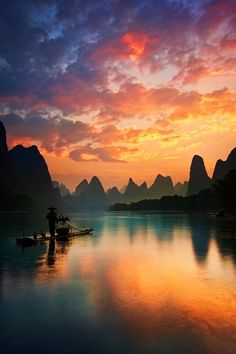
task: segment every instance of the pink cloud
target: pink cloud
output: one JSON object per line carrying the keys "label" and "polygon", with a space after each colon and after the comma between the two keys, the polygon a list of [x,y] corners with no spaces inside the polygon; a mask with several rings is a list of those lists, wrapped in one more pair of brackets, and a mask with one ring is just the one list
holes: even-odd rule
{"label": "pink cloud", "polygon": [[226,39],[222,40],[221,45],[222,49],[229,50],[236,50],[236,38],[234,39]]}
{"label": "pink cloud", "polygon": [[106,62],[106,61],[110,61],[129,60],[134,62],[141,58],[147,52],[148,45],[151,40],[146,34],[141,31],[129,31],[124,33],[119,37],[115,38],[111,40],[111,39],[104,43],[99,47],[91,54],[90,59],[98,64],[102,64]]}
{"label": "pink cloud", "polygon": [[112,146],[100,147],[93,147],[89,144],[86,144],[88,145],[78,147],[70,152],[69,157],[70,155],[70,158],[76,161],[82,161],[86,162],[90,161],[96,162],[100,161],[112,163],[125,163],[125,161],[119,158],[122,152],[133,151],[123,147]]}

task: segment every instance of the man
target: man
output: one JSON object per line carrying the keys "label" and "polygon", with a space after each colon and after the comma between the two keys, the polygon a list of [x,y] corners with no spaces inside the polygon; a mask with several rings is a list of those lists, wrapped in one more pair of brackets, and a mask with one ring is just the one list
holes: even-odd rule
{"label": "man", "polygon": [[52,207],[48,208],[48,210],[50,210],[46,217],[48,219],[49,227],[49,232],[52,238],[55,237],[55,232],[56,224],[58,220],[57,215],[56,211],[55,213],[56,208]]}

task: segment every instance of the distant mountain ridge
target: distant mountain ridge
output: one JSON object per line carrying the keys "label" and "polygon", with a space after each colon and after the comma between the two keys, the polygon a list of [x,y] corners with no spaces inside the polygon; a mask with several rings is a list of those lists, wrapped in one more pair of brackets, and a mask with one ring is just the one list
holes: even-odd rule
{"label": "distant mountain ridge", "polygon": [[125,200],[129,202],[130,201],[136,201],[145,198],[145,197],[147,194],[148,190],[146,182],[144,182],[139,186],[134,182],[132,178],[129,178],[129,181],[127,186],[123,194]]}
{"label": "distant mountain ridge", "polygon": [[[115,186],[108,189],[106,193],[98,177],[94,176],[89,184],[85,179],[77,186],[73,195],[75,199],[71,199],[73,205],[76,205],[80,208],[96,209],[97,208],[106,208],[106,207],[116,203],[131,203],[146,199],[160,199],[163,197],[178,195],[183,197],[197,194],[201,191],[210,188],[217,175],[219,162],[217,162],[213,178],[212,180],[208,175],[205,166],[203,158],[198,155],[194,155],[190,167],[189,180],[182,183],[178,182],[174,187],[172,177],[168,176],[157,175],[154,181],[148,189],[146,181],[139,185],[130,177],[125,188],[122,188],[122,192]],[[236,149],[233,149],[225,162],[221,160],[220,165],[224,166],[220,173],[225,175],[231,169],[235,167],[236,169]]]}
{"label": "distant mountain ridge", "polygon": [[182,183],[180,182],[179,182],[174,186],[175,194],[181,196],[186,196],[187,194],[189,182],[186,181]]}
{"label": "distant mountain ridge", "polygon": [[159,174],[158,174],[154,182],[149,189],[149,197],[153,199],[158,199],[165,195],[166,195],[170,196],[175,194],[175,192],[172,180],[170,176],[167,176],[165,177]]}
{"label": "distant mountain ridge", "polygon": [[119,191],[115,185],[105,192],[103,185],[97,176],[93,176],[89,183],[85,178],[76,187],[74,193],[70,193],[69,189],[63,184],[55,181],[52,183],[51,177],[46,162],[36,146],[26,147],[19,145],[8,151],[5,128],[0,120],[0,191],[8,190],[14,193],[22,193],[44,203],[57,204],[61,195],[66,206],[77,209],[103,209],[114,203],[135,202],[145,199],[160,199],[165,196],[171,196],[175,195],[184,196],[190,196],[210,187],[216,180],[221,179],[231,170],[236,168],[236,147],[232,150],[226,160],[217,160],[212,179],[207,174],[203,158],[198,155],[194,156],[191,163],[189,177],[189,181],[182,183],[178,182],[174,187],[172,177],[158,174],[149,189],[145,180],[141,185],[136,184],[131,177],[126,186]]}
{"label": "distant mountain ridge", "polygon": [[116,186],[113,187],[108,189],[106,193],[107,201],[108,199],[108,204],[111,205],[115,203],[120,203],[125,201],[124,198],[123,194],[120,192]]}
{"label": "distant mountain ridge", "polygon": [[106,206],[107,204],[107,200],[105,191],[102,185],[102,184],[97,176],[93,176],[90,182],[85,190],[81,193],[79,197],[83,206],[88,207],[93,209],[102,208]]}
{"label": "distant mountain ridge", "polygon": [[[67,195],[65,199],[68,206],[73,208],[84,209],[94,209],[105,208],[113,204],[117,203],[132,202],[139,201],[145,199],[153,199],[160,198],[165,195],[172,195],[176,194],[171,177],[169,176],[165,177],[159,174],[150,188],[147,187],[146,181],[139,185],[136,184],[132,178],[130,178],[126,187],[123,193],[121,193],[116,186],[111,187],[105,192],[101,182],[97,176],[93,176],[89,184],[86,178],[80,182],[77,186],[74,193],[71,195]],[[184,192],[182,189],[182,195]]]}
{"label": "distant mountain ridge", "polygon": [[65,184],[61,183],[60,183],[57,181],[53,180],[52,183],[54,188],[57,188],[59,190],[61,197],[63,197],[71,194],[69,189],[67,188]]}
{"label": "distant mountain ridge", "polygon": [[80,182],[79,186],[78,184],[75,190],[74,195],[74,196],[78,196],[88,188],[89,184],[87,180],[85,179],[84,179]]}

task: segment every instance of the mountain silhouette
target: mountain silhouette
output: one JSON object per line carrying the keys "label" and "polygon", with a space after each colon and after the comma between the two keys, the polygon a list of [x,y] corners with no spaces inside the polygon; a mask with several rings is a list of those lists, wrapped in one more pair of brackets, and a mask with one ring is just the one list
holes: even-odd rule
{"label": "mountain silhouette", "polygon": [[188,182],[186,181],[182,183],[180,182],[178,182],[174,187],[175,194],[181,196],[185,196],[187,195],[188,187]]}
{"label": "mountain silhouette", "polygon": [[121,191],[119,192],[123,194],[125,191],[127,187],[127,185],[123,185],[125,186],[121,187],[119,191]]}
{"label": "mountain silhouette", "polygon": [[148,189],[147,184],[148,183],[144,182],[139,186],[139,196],[138,194],[139,199],[146,199],[148,195]]}
{"label": "mountain silhouette", "polygon": [[132,178],[129,178],[129,180],[126,188],[124,192],[124,196],[125,200],[130,201],[132,201],[137,200],[138,186],[133,180]]}
{"label": "mountain silhouette", "polygon": [[[52,182],[50,174],[45,160],[36,146],[25,147],[20,144],[8,151],[6,129],[0,120],[0,191],[6,200],[11,193],[18,196],[27,196],[32,199],[37,204],[57,204],[60,199],[60,192],[66,206],[76,209],[87,208],[103,209],[114,203],[134,202],[146,199],[159,199],[165,196],[172,196],[176,194],[180,196],[190,196],[211,187],[211,180],[207,174],[202,156],[195,155],[191,162],[189,182],[177,183],[174,188],[171,177],[158,174],[152,185],[148,188],[145,181],[139,186],[130,177],[127,186],[120,191],[115,186],[109,189],[106,193],[99,179],[95,176],[91,179],[90,183],[85,179],[76,187],[75,192],[71,195],[65,185],[56,181]],[[230,153],[226,161],[220,160],[217,161],[213,175],[213,180],[222,180],[229,171],[236,168],[236,147]],[[21,198],[21,205],[26,205],[30,200],[26,198]]]}
{"label": "mountain silhouette", "polygon": [[194,155],[194,156],[191,163],[190,170],[190,175],[188,189],[187,195],[189,196],[195,194],[196,194],[202,190],[209,188],[210,188],[211,183],[209,182],[211,181],[207,174],[205,167],[204,162],[202,157],[198,155]]}
{"label": "mountain silhouette", "polygon": [[20,145],[15,146],[14,148],[8,151],[6,136],[6,132],[3,124],[0,121],[0,164],[1,168],[0,181],[0,189],[8,189],[11,193],[25,195],[33,198],[34,204],[37,206],[41,206],[44,204],[52,203],[57,204],[60,198],[59,192],[53,187],[51,177],[49,173],[47,165],[43,157],[36,146],[32,146],[27,148]]}
{"label": "mountain silhouette", "polygon": [[155,180],[151,186],[150,187],[148,192],[149,194],[149,198],[153,199],[157,198],[158,199],[162,197],[163,196],[170,196],[175,194],[175,193],[172,180],[170,176],[167,176],[165,177],[159,174],[158,174]]}
{"label": "mountain silhouette", "polygon": [[118,190],[118,188],[114,186],[114,187],[108,189],[106,193],[108,204],[109,205],[111,205],[115,203],[120,203],[124,201],[124,197],[122,193]]}
{"label": "mountain silhouette", "polygon": [[83,179],[76,187],[75,189],[74,196],[78,196],[88,188],[89,184],[87,180],[88,179]]}
{"label": "mountain silhouette", "polygon": [[0,120],[0,153],[3,154],[8,152],[8,148],[6,138],[6,131],[4,126],[2,122]]}
{"label": "mountain silhouette", "polygon": [[82,192],[80,194],[78,198],[81,204],[81,206],[92,209],[102,208],[106,207],[107,203],[107,199],[105,191],[102,185],[102,184],[97,176],[93,176],[91,180],[86,189]]}
{"label": "mountain silhouette", "polygon": [[53,180],[52,183],[54,188],[55,188],[59,189],[61,197],[63,197],[69,195],[70,195],[70,191],[66,186],[65,184],[61,183],[60,183],[57,181]]}
{"label": "mountain silhouette", "polygon": [[15,174],[13,170],[10,162],[6,137],[6,131],[4,126],[2,122],[0,120],[0,166],[1,170],[0,175],[0,190],[13,190],[17,188],[15,187],[18,187]]}
{"label": "mountain silhouette", "polygon": [[47,165],[43,157],[36,146],[32,146],[27,148],[20,145],[18,145],[9,151],[9,158],[14,171],[23,192],[27,194],[34,195],[39,195],[43,193],[52,193],[53,189],[52,181],[49,173]]}
{"label": "mountain silhouette", "polygon": [[124,195],[124,199],[129,202],[130,201],[136,201],[147,198],[147,194],[148,190],[146,182],[144,182],[139,186],[134,182],[132,178],[129,178],[128,184],[123,195]]}
{"label": "mountain silhouette", "polygon": [[220,160],[222,159],[217,160],[216,165],[214,170],[212,179],[215,181],[221,179],[221,181],[230,170],[236,169],[236,148],[234,148],[230,153],[226,160],[227,161]]}

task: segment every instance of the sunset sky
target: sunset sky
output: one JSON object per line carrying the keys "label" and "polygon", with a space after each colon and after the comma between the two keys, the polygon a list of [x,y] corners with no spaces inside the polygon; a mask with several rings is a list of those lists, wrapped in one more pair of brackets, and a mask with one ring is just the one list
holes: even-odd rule
{"label": "sunset sky", "polygon": [[230,0],[72,0],[0,0],[0,118],[7,128],[9,148],[20,143],[26,146],[36,144],[47,161],[52,177],[72,188],[83,179],[98,175],[106,188],[115,185],[122,187],[131,176],[139,184],[146,180],[149,186],[158,173],[172,176],[174,182],[188,180],[190,162],[194,154],[199,154],[203,157],[210,177],[217,158],[226,159],[228,154],[236,145],[236,0]]}

